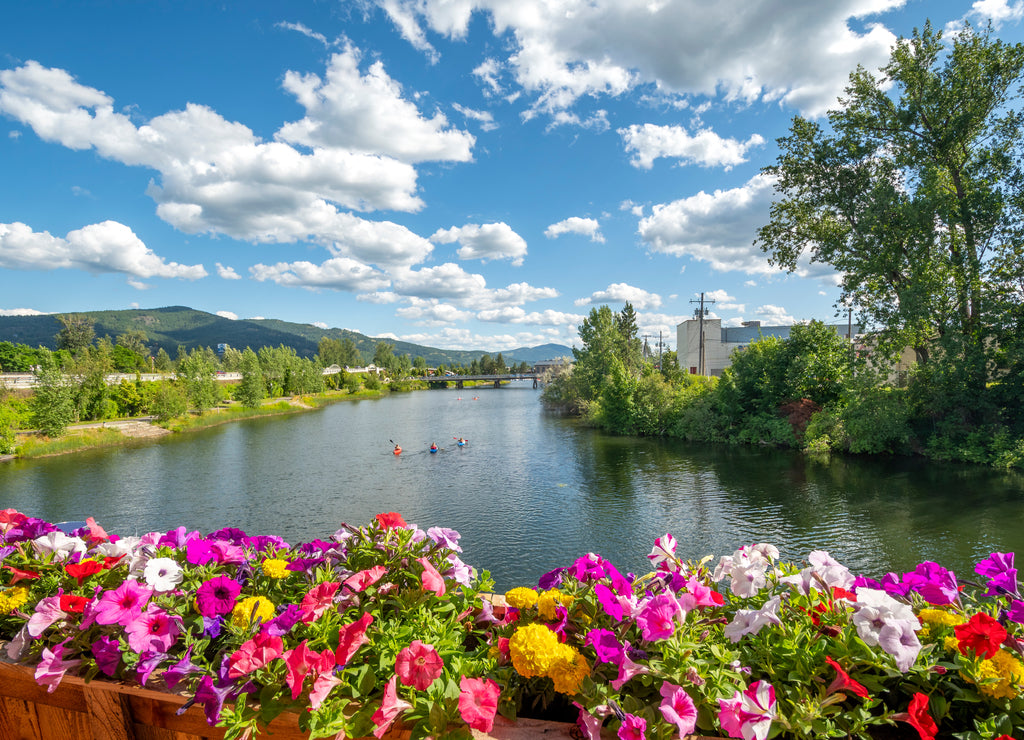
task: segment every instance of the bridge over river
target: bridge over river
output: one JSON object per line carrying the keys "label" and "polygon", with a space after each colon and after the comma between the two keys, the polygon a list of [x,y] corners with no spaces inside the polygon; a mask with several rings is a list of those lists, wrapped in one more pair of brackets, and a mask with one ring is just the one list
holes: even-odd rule
{"label": "bridge over river", "polygon": [[494,387],[499,389],[502,382],[517,380],[532,380],[534,389],[539,387],[541,372],[532,371],[525,373],[517,373],[495,374],[429,376],[414,378],[432,383],[445,383],[454,382],[457,388],[464,388],[464,381],[493,381]]}

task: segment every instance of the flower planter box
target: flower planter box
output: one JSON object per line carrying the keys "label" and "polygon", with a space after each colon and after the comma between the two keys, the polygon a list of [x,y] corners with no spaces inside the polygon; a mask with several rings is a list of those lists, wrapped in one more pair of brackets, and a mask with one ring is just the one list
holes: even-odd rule
{"label": "flower planter box", "polygon": [[[36,683],[32,667],[0,663],[0,740],[168,740],[222,740],[224,729],[209,726],[200,707],[192,707],[179,716],[177,712],[186,701],[184,696],[99,679],[88,682],[73,676],[66,676],[52,693]],[[523,718],[513,723],[499,716],[491,733],[472,732],[480,740],[527,740],[532,737],[549,740],[571,740],[575,725]],[[261,735],[276,740],[305,740],[306,735],[299,729],[296,714],[284,714],[275,719]],[[382,740],[407,740],[409,733],[400,729],[389,732]]]}

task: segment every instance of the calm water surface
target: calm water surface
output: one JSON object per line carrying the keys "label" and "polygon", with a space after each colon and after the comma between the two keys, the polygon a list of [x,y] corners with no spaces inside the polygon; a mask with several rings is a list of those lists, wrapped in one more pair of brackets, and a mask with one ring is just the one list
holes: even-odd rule
{"label": "calm water surface", "polygon": [[[607,437],[544,412],[529,384],[498,389],[483,388],[398,394],[382,400],[338,403],[312,413],[237,423],[117,450],[0,464],[0,508],[12,507],[50,521],[79,520],[91,515],[110,531],[131,535],[183,525],[206,532],[233,525],[253,534],[279,534],[293,543],[331,535],[340,523],[365,524],[378,512],[394,510],[423,527],[444,525],[461,531],[466,563],[491,571],[500,589],[535,582],[538,576],[589,551],[601,553],[624,570],[644,571],[653,539],[671,531],[684,558],[727,554],[743,543],[773,542],[788,559],[801,560],[811,549],[826,549],[855,571],[877,576],[930,558],[968,576],[976,560],[995,550],[1024,552],[1024,476],[916,461],[811,460],[787,451],[694,446],[672,441]],[[406,450],[398,458],[391,454],[392,439]],[[455,446],[456,435],[470,439],[465,448]],[[442,448],[438,454],[427,453],[432,441]]]}

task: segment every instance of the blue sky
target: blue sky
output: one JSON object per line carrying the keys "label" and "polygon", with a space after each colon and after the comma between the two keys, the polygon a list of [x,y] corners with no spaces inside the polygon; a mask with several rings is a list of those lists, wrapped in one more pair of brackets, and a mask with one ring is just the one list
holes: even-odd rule
{"label": "blue sky", "polygon": [[573,344],[578,324],[594,305],[633,303],[642,332],[675,344],[675,325],[693,314],[693,300],[703,291],[726,326],[753,319],[772,325],[835,317],[836,278],[825,266],[808,264],[791,276],[771,268],[752,241],[772,202],[772,183],[760,175],[795,114],[817,117],[833,106],[853,67],[880,67],[895,39],[929,20],[939,29],[993,21],[1001,39],[1021,41],[1023,0],[720,0],[396,0],[80,2],[32,1],[5,6],[0,42],[0,315],[184,305],[234,318],[263,317],[342,328],[444,348],[496,351],[551,342]]}

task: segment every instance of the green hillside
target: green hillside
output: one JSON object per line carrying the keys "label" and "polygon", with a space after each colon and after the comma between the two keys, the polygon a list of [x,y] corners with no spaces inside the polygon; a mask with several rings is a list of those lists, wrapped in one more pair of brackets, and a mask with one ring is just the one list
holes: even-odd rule
{"label": "green hillside", "polygon": [[[271,319],[235,320],[181,306],[159,308],[77,312],[94,319],[96,336],[116,336],[132,330],[145,332],[152,353],[162,347],[173,359],[181,346],[186,350],[206,346],[214,348],[223,343],[239,349],[284,345],[294,348],[300,356],[310,357],[316,354],[320,338],[351,339],[367,361],[372,360],[378,339],[339,328],[322,329],[310,324],[300,324]],[[55,337],[62,326],[52,314],[31,316],[0,316],[0,341],[55,348]],[[499,352],[486,350],[446,350],[387,339],[393,346],[395,355],[423,356],[430,366],[470,363],[485,353],[494,356]],[[534,362],[570,355],[572,350],[562,345],[549,344],[531,348],[524,347],[501,353],[507,363]]]}

